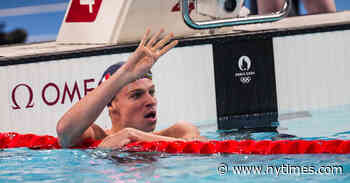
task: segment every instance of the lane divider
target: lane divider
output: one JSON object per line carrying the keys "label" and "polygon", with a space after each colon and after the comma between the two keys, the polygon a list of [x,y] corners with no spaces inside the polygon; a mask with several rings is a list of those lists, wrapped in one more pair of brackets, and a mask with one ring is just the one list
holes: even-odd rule
{"label": "lane divider", "polygon": [[[148,152],[162,152],[174,154],[182,153],[199,154],[212,154],[217,153],[240,154],[259,154],[263,155],[274,154],[318,154],[322,153],[335,154],[350,154],[350,140],[280,140],[276,141],[266,140],[259,141],[251,140],[245,140],[237,141],[233,140],[217,141],[213,140],[208,142],[194,141],[189,141],[185,142],[181,141],[169,142],[162,141],[152,142],[134,142],[126,145],[122,148],[127,151]],[[33,134],[21,134],[13,132],[8,132],[6,133],[0,133],[0,149],[26,147],[32,149],[59,149],[61,148],[56,137],[45,135],[40,136]],[[101,141],[95,141],[87,138],[80,146],[72,147],[83,149],[96,148]]]}

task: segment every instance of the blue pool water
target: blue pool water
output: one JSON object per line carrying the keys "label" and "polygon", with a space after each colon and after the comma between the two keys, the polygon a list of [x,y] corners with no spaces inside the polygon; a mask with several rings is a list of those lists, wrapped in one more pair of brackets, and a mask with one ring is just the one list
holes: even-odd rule
{"label": "blue pool water", "polygon": [[[221,155],[173,155],[157,153],[131,153],[115,151],[87,150],[31,150],[23,148],[0,150],[0,182],[65,182],[112,182],[197,182],[238,182],[242,183],[249,182],[276,182],[280,183],[301,182],[333,183],[342,182],[350,182],[350,155],[311,154],[307,155]],[[347,119],[350,119],[350,110],[348,106],[340,110],[324,112],[320,111],[310,112],[306,115],[296,115],[280,121],[279,132],[298,136],[291,139],[345,139],[350,140],[350,124]],[[275,132],[253,133],[237,133],[227,136],[221,136],[216,131],[216,126],[209,122],[199,124],[201,133],[208,138],[217,140],[232,139],[253,139],[257,140],[270,139],[278,139],[279,135]],[[257,171],[248,173],[242,171],[238,174],[238,167],[253,168]],[[323,168],[321,173],[314,174],[311,169],[316,171]],[[300,172],[303,167],[306,171]],[[261,168],[261,173],[257,172]],[[269,172],[265,171],[270,168]]]}

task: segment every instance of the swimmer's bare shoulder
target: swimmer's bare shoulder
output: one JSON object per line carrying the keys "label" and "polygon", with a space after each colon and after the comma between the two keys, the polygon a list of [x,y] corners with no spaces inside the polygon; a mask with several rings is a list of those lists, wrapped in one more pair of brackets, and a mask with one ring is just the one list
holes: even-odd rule
{"label": "swimmer's bare shoulder", "polygon": [[199,129],[194,125],[188,122],[184,121],[178,121],[178,122],[168,128],[155,132],[152,134],[170,137],[177,138],[189,141],[199,140],[200,141],[208,141],[208,139],[200,135]]}

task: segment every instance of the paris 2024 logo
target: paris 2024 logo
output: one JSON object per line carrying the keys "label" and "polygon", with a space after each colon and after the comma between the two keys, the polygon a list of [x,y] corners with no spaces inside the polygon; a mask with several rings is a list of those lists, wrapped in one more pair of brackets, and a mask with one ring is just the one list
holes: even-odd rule
{"label": "paris 2024 logo", "polygon": [[238,64],[239,72],[235,73],[235,77],[238,77],[241,83],[245,84],[249,84],[252,80],[252,76],[256,74],[255,71],[252,71],[252,63],[251,59],[247,56],[241,56],[238,60]]}

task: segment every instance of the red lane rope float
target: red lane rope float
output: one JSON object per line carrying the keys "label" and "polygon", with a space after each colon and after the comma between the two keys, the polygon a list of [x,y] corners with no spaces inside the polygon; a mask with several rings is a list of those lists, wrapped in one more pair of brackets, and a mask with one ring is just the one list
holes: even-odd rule
{"label": "red lane rope float", "polygon": [[[200,154],[226,153],[237,154],[260,154],[264,155],[273,154],[317,154],[321,153],[338,154],[350,154],[350,140],[314,140],[310,141],[304,140],[282,140],[276,141],[264,140],[260,141],[248,140],[237,141],[233,140],[217,141],[207,141],[209,142],[193,141],[185,142],[181,141],[169,142],[162,141],[152,142],[134,142],[126,145],[124,149],[128,151],[147,152],[183,153]],[[0,149],[26,147],[32,149],[57,149],[61,148],[56,137],[46,135],[40,136],[33,134],[20,134],[13,132],[9,132],[7,133],[0,133]],[[90,139],[87,139],[80,145],[72,148],[79,148],[83,149],[90,148],[96,148],[101,141],[94,141]]]}
{"label": "red lane rope float", "polygon": [[[13,132],[9,132],[7,133],[0,133],[0,149],[9,148],[15,148],[26,147],[32,149],[60,149],[61,147],[58,142],[57,138],[52,136],[46,135],[41,136],[33,134],[21,134]],[[102,141],[96,141],[89,139],[85,139],[82,145],[76,146],[71,148],[82,148],[80,149],[96,148],[99,144]]]}

